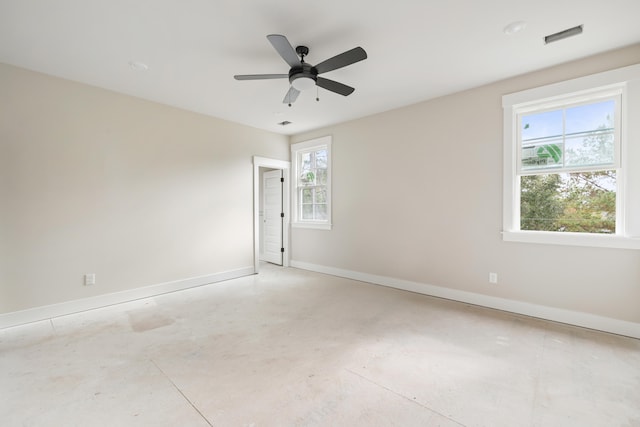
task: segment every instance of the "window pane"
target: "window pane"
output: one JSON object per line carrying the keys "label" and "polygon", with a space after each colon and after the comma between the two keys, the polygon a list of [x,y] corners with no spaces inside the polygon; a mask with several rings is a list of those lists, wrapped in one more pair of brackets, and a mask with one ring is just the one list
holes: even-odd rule
{"label": "window pane", "polygon": [[544,174],[521,177],[521,195],[520,199],[521,217],[520,229],[525,230],[569,232],[579,232],[609,234],[615,233],[616,179],[615,169],[606,171],[557,174]]}
{"label": "window pane", "polygon": [[522,149],[521,168],[523,171],[530,170],[550,170],[557,169],[562,167],[564,158],[563,153],[564,146],[562,138],[550,138],[542,142],[524,145]]}
{"label": "window pane", "polygon": [[523,115],[521,119],[521,139],[523,143],[542,140],[548,138],[554,138],[563,135],[563,118],[562,109],[556,110],[527,115]]}
{"label": "window pane", "polygon": [[317,203],[326,203],[327,198],[326,197],[326,189],[323,187],[319,188],[315,188],[315,198],[314,202]]}
{"label": "window pane", "polygon": [[559,110],[549,111],[535,114],[525,115],[521,117],[521,169],[526,170],[552,169],[562,167],[563,163],[563,110]]}
{"label": "window pane", "polygon": [[307,203],[311,203],[313,202],[313,198],[312,189],[302,189],[302,203],[306,204]]}
{"label": "window pane", "polygon": [[317,169],[316,172],[316,183],[319,185],[326,185],[327,183],[327,169]]}
{"label": "window pane", "polygon": [[327,220],[328,217],[327,212],[327,205],[325,204],[318,204],[320,205],[315,205],[315,219],[318,220]]}
{"label": "window pane", "polygon": [[603,128],[613,128],[613,120],[615,112],[615,100],[604,101],[568,108],[566,110],[566,128],[565,132],[569,135],[578,133],[582,133],[597,130]]}
{"label": "window pane", "polygon": [[303,205],[301,215],[302,213],[302,219],[307,220],[312,220],[314,219],[313,214],[313,205]]}
{"label": "window pane", "polygon": [[566,110],[566,146],[565,161],[567,166],[613,165],[615,161],[614,148],[614,126],[615,104],[613,100],[572,107]]}
{"label": "window pane", "polygon": [[300,174],[299,179],[299,185],[302,186],[307,186],[314,185],[315,183],[315,172],[310,170],[306,171],[304,171]]}
{"label": "window pane", "polygon": [[602,165],[613,166],[615,161],[614,152],[614,137],[613,130],[610,131],[596,132],[586,135],[572,137],[566,139],[566,147],[565,166],[589,166]]}
{"label": "window pane", "polygon": [[311,153],[307,152],[308,153],[301,153],[300,156],[300,170],[302,171],[306,171],[311,169],[312,167],[312,162]]}
{"label": "window pane", "polygon": [[327,166],[327,151],[326,149],[322,149],[315,152],[316,161],[316,165],[314,165],[318,168],[326,168]]}

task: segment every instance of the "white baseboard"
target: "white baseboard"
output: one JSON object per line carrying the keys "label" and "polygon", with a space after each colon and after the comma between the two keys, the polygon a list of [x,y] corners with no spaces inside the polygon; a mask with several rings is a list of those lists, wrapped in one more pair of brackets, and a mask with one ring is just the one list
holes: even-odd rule
{"label": "white baseboard", "polygon": [[291,260],[290,265],[297,268],[327,274],[413,292],[500,310],[547,320],[563,323],[640,339],[640,324],[591,314],[555,308],[464,291],[382,276],[329,267],[298,261]]}
{"label": "white baseboard", "polygon": [[254,274],[254,266],[207,275],[158,284],[134,289],[87,298],[13,312],[0,314],[0,329],[48,319],[112,305],[131,301],[218,282],[246,276]]}

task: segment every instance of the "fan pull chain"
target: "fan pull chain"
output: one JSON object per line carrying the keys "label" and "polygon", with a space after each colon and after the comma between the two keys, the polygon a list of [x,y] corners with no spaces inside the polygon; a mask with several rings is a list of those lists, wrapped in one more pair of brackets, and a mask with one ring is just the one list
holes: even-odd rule
{"label": "fan pull chain", "polygon": [[316,97],[316,101],[319,102],[319,90],[317,84],[316,86],[316,90],[317,92]]}

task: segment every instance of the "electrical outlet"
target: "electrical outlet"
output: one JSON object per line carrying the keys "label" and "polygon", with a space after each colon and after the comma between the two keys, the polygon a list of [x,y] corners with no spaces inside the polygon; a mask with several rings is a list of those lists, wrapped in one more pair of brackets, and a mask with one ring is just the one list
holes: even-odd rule
{"label": "electrical outlet", "polygon": [[96,275],[93,273],[89,274],[85,274],[84,279],[84,285],[87,286],[95,285],[96,281]]}
{"label": "electrical outlet", "polygon": [[497,273],[491,272],[489,274],[489,282],[493,284],[497,284],[498,282],[498,277]]}

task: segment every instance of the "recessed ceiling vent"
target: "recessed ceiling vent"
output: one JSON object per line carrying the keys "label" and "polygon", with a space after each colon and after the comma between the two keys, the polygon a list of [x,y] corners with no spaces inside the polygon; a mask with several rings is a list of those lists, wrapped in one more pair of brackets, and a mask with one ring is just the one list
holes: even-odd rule
{"label": "recessed ceiling vent", "polygon": [[545,44],[547,44],[580,34],[583,32],[583,24],[575,27],[564,30],[544,37]]}

